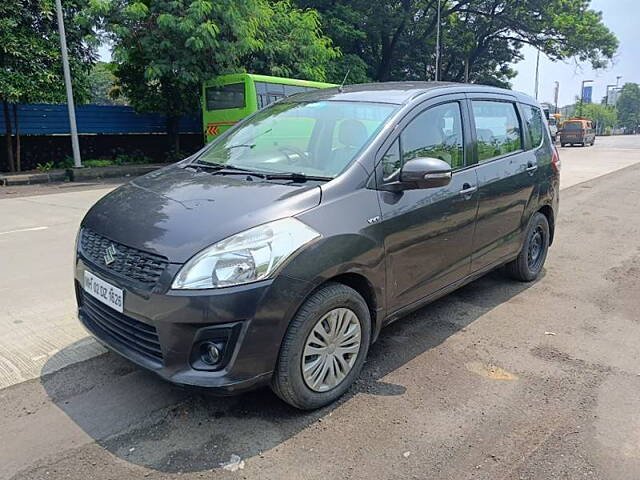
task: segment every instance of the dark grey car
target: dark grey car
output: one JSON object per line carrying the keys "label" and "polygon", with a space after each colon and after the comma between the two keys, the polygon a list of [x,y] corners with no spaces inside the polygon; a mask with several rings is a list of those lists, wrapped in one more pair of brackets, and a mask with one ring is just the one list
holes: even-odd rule
{"label": "dark grey car", "polygon": [[75,280],[80,320],[93,335],[110,348],[175,383],[209,387],[224,394],[269,384],[283,400],[301,409],[319,408],[341,396],[359,375],[369,347],[385,325],[503,264],[512,278],[532,282],[541,272],[554,231],[558,200],[560,163],[538,104],[528,96],[491,87],[437,83],[386,83],[321,90],[289,97],[249,117],[190,158],[137,179],[108,194],[91,209],[82,222],[77,245]]}

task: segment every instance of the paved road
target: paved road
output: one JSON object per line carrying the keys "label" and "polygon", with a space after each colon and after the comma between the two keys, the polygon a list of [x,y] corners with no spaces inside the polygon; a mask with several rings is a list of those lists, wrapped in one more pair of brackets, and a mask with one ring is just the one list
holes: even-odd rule
{"label": "paved road", "polygon": [[[0,200],[2,273],[0,280],[0,369],[4,385],[17,384],[0,391],[0,479],[229,478],[537,478],[639,479],[640,473],[640,350],[636,345],[640,335],[639,298],[633,293],[640,291],[640,164],[563,190],[557,239],[548,260],[545,276],[533,285],[515,284],[494,273],[388,327],[372,350],[363,377],[353,394],[338,404],[307,415],[284,406],[267,390],[229,399],[210,398],[202,392],[170,386],[112,354],[94,356],[102,351],[78,328],[73,317],[70,282],[71,247],[78,223],[86,207],[106,190],[83,191]],[[586,169],[592,177],[640,161],[640,137],[599,139],[594,149],[562,149],[563,186],[583,180]],[[233,473],[219,466],[236,454],[244,460],[244,468]]]}

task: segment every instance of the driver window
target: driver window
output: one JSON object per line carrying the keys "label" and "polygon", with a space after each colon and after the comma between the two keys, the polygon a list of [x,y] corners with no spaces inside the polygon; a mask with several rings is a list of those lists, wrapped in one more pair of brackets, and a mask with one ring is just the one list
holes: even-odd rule
{"label": "driver window", "polygon": [[448,163],[454,170],[464,166],[464,153],[460,106],[458,102],[452,102],[433,107],[426,110],[413,119],[400,135],[403,162],[420,157],[438,158]]}

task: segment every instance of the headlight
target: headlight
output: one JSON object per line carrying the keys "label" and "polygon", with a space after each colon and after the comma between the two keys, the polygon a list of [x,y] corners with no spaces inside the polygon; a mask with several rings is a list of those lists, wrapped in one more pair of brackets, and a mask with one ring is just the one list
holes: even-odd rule
{"label": "headlight", "polygon": [[172,289],[204,289],[231,286],[253,282],[267,278],[289,257],[307,243],[320,236],[320,234],[295,218],[286,218],[252,228],[223,240],[205,249],[196,255],[183,266],[174,280]]}

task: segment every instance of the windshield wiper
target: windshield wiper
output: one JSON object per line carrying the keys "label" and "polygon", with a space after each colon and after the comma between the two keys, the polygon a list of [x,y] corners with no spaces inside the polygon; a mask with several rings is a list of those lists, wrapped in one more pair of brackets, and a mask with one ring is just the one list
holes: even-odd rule
{"label": "windshield wiper", "polygon": [[307,181],[329,181],[333,179],[332,177],[320,176],[307,175],[303,173],[290,172],[292,173],[282,173],[266,174],[264,179],[271,180],[291,180],[297,183],[303,183]]}
{"label": "windshield wiper", "polygon": [[252,144],[237,144],[226,147],[226,148],[230,150],[235,148],[244,147],[252,149],[257,145],[254,143]]}
{"label": "windshield wiper", "polygon": [[333,179],[332,177],[307,175],[303,173],[291,172],[270,173],[262,171],[256,171],[235,166],[217,163],[194,162],[188,165],[198,168],[210,169],[215,174],[219,173],[226,175],[249,175],[254,176],[268,180],[290,180],[296,183],[303,183],[307,181],[329,181]]}
{"label": "windshield wiper", "polygon": [[266,178],[266,174],[264,172],[260,172],[242,168],[231,165],[216,163],[194,162],[188,165],[197,168],[201,168],[205,169],[212,170],[212,173],[219,173],[227,175],[247,175],[256,176],[262,178]]}

